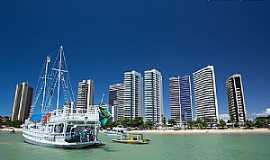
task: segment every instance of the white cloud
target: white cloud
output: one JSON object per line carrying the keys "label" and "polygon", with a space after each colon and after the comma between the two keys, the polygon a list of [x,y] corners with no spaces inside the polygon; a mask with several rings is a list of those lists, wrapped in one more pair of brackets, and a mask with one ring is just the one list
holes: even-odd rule
{"label": "white cloud", "polygon": [[219,114],[219,118],[225,121],[228,121],[230,119],[229,114],[228,114],[224,113],[226,114]]}
{"label": "white cloud", "polygon": [[256,114],[256,117],[269,116],[270,114],[270,108],[266,108],[263,112],[259,113]]}
{"label": "white cloud", "polygon": [[270,115],[270,108],[266,108],[265,114],[266,113],[268,115]]}

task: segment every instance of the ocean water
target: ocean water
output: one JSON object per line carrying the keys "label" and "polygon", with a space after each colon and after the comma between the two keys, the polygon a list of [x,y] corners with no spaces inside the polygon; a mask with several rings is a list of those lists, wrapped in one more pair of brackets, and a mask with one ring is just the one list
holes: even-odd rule
{"label": "ocean water", "polygon": [[100,148],[94,148],[75,150],[70,150],[51,148],[42,147],[24,143],[21,134],[16,134],[0,133],[0,160],[270,160],[270,134],[248,134],[220,135],[222,134],[214,135],[196,135],[176,136],[154,135],[145,135],[146,138],[150,138],[151,140],[150,144],[146,145],[137,145],[113,143],[110,138],[104,135],[100,135],[100,138],[107,144]]}

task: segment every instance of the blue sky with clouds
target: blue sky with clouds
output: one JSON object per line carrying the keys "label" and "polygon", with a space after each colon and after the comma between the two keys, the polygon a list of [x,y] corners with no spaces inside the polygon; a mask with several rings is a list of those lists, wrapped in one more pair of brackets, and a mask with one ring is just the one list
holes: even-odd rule
{"label": "blue sky with clouds", "polygon": [[75,91],[79,80],[84,79],[94,79],[96,88],[95,97],[96,101],[100,101],[103,93],[108,97],[108,85],[114,83],[121,82],[123,78],[123,72],[134,69],[142,73],[147,69],[156,68],[162,72],[164,79],[164,98],[165,114],[169,116],[168,97],[168,80],[169,76],[191,74],[195,71],[209,64],[214,65],[216,74],[217,93],[220,113],[227,113],[227,99],[225,89],[225,81],[231,74],[238,73],[242,74],[248,113],[255,113],[263,112],[265,108],[270,106],[270,86],[269,82],[270,78],[269,70],[270,48],[270,6],[268,1],[238,1],[215,1],[199,0],[195,1],[185,0],[180,1],[174,0],[167,1],[163,0],[142,0],[132,1],[120,0],[112,1],[108,0],[98,1],[86,0],[74,1],[30,1],[10,0],[1,3],[0,10],[0,115],[10,115],[16,82],[27,81],[35,87],[43,59],[48,55],[54,55],[58,47],[63,44],[70,71],[72,84]]}

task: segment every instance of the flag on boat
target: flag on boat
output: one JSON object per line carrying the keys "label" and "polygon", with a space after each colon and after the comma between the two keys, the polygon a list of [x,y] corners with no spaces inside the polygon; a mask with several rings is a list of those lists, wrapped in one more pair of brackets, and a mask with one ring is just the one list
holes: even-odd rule
{"label": "flag on boat", "polygon": [[100,105],[98,106],[99,116],[99,120],[101,124],[101,126],[105,126],[108,122],[111,116],[111,114],[107,108],[102,107],[102,105]]}

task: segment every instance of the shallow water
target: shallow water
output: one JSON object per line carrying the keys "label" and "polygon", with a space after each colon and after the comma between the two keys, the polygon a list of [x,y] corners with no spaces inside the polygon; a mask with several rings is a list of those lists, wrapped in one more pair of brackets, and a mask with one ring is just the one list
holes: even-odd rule
{"label": "shallow water", "polygon": [[224,135],[220,134],[214,135],[191,135],[183,136],[145,135],[146,138],[150,138],[151,140],[150,144],[146,145],[135,145],[114,143],[109,139],[111,138],[104,135],[100,135],[100,138],[106,143],[105,147],[76,150],[69,150],[41,147],[24,143],[21,134],[16,134],[0,133],[0,160],[19,160],[23,159],[30,160],[106,160],[173,160],[270,160],[270,134],[262,134],[236,135],[238,134],[230,135]]}

